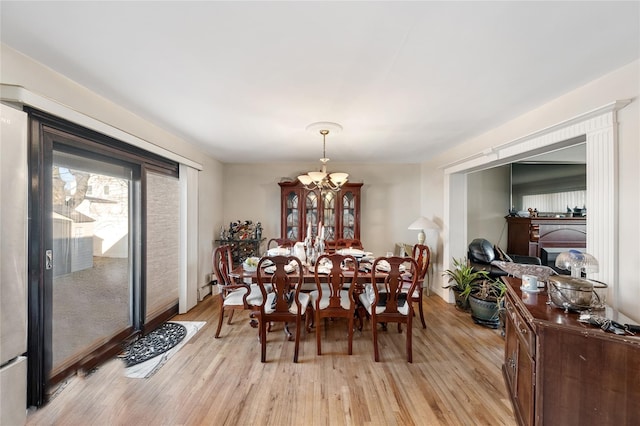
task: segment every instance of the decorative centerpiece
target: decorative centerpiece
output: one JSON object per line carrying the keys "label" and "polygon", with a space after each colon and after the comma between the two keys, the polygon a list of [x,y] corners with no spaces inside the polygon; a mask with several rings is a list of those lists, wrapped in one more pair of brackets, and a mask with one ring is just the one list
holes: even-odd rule
{"label": "decorative centerpiece", "polygon": [[247,257],[243,263],[243,269],[248,272],[255,272],[257,269],[259,258],[257,257]]}

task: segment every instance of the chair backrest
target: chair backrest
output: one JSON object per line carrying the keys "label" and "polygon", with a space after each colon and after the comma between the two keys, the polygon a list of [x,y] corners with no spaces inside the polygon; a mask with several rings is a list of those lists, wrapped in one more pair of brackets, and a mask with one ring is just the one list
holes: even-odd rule
{"label": "chair backrest", "polygon": [[[299,313],[301,304],[299,299],[299,295],[303,282],[304,277],[302,264],[298,257],[292,256],[265,256],[259,261],[257,269],[257,282],[263,297],[263,303],[261,310],[265,308],[264,304],[269,303],[273,303],[273,314],[287,314],[292,303],[296,303]],[[270,261],[275,270],[272,274],[267,273],[263,265],[266,261]],[[267,297],[270,290],[275,294],[273,298]],[[297,271],[287,272],[290,267],[297,268]],[[267,286],[271,283],[271,287]]]}
{"label": "chair backrest", "polygon": [[363,246],[360,240],[356,239],[350,239],[340,238],[342,239],[337,239],[335,242],[335,250],[339,250],[341,249],[348,248],[363,249]]}
{"label": "chair backrest", "polygon": [[401,256],[399,257],[410,256],[412,253],[413,247],[410,243],[396,242],[395,245],[393,253],[394,256]]}
{"label": "chair backrest", "polygon": [[[316,262],[314,271],[316,286],[319,296],[316,302],[316,308],[319,308],[320,300],[325,297],[324,292],[329,291],[329,303],[328,308],[344,308],[341,304],[341,292],[348,291],[350,303],[349,310],[355,310],[355,301],[353,297],[353,293],[358,276],[357,260],[351,255],[341,255],[336,253],[334,254],[324,254],[319,257]],[[342,264],[349,260],[354,267],[352,277],[345,277]],[[329,273],[319,273],[324,268],[329,268]],[[325,263],[325,258],[329,261]]]}
{"label": "chair backrest", "polygon": [[492,262],[496,258],[494,249],[492,243],[485,239],[481,238],[476,238],[469,244],[468,249],[468,257],[469,261],[483,263],[488,264]]}
{"label": "chair backrest", "polygon": [[431,255],[429,247],[426,245],[417,244],[413,246],[412,255],[413,259],[416,261],[418,268],[418,273],[419,284],[420,286],[425,277],[427,273],[430,263],[430,259]]}
{"label": "chair backrest", "polygon": [[225,286],[234,284],[234,282],[230,276],[231,271],[233,270],[232,253],[230,245],[221,245],[215,249],[212,262],[213,264],[214,272],[217,278],[218,285]]}
{"label": "chair backrest", "polygon": [[284,238],[273,238],[268,241],[267,246],[267,250],[274,247],[293,247],[294,244],[295,246],[296,241]]}
{"label": "chair backrest", "polygon": [[[384,276],[382,280],[373,273],[371,282],[375,297],[374,303],[378,305],[383,297],[384,299],[385,308],[384,315],[400,314],[399,307],[407,306],[408,315],[412,315],[413,310],[412,305],[406,298],[414,292],[418,282],[418,267],[416,261],[411,257],[406,257],[392,256],[390,257],[379,257],[375,259],[372,267],[372,271],[377,271],[380,263],[385,261],[388,262],[389,270]],[[401,266],[409,264],[409,269],[401,268]],[[409,287],[405,286],[409,280]],[[383,292],[385,295],[381,296]]]}

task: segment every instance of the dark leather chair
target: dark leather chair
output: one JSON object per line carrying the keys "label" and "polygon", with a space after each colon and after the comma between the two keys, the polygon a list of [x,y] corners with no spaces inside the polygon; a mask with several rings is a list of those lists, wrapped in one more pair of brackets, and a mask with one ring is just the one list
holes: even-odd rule
{"label": "dark leather chair", "polygon": [[492,243],[485,239],[481,238],[476,238],[468,245],[468,258],[470,265],[474,268],[474,272],[483,270],[488,272],[490,278],[495,278],[508,275],[509,273],[490,263],[496,260],[511,261],[516,263],[525,264],[541,265],[541,261],[539,257],[531,256],[515,255],[511,254],[507,255],[503,254],[499,248],[495,247]]}

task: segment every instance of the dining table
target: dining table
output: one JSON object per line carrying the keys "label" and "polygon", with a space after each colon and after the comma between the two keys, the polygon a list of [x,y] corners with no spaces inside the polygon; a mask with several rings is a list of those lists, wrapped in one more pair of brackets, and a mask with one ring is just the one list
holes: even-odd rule
{"label": "dining table", "polygon": [[[249,271],[244,269],[243,265],[239,263],[232,271],[231,275],[235,278],[247,283],[257,283],[257,271],[253,270]],[[372,277],[371,264],[363,261],[358,264],[357,284],[363,285],[371,282]],[[303,282],[307,284],[310,283],[315,283],[315,279],[314,266],[305,263],[303,266]],[[344,269],[343,268],[344,277],[353,279],[355,272],[355,265],[351,264]],[[388,274],[383,271],[374,271],[373,276],[378,280],[382,280]],[[300,274],[296,268],[289,275],[296,277]],[[269,274],[265,272],[264,276],[269,276]]]}
{"label": "dining table", "polygon": [[[354,290],[354,298],[357,305],[355,313],[359,330],[362,330],[364,318],[366,317],[366,310],[359,304],[359,295],[365,291],[365,285],[372,282],[372,276],[377,281],[383,281],[388,272],[380,271],[372,271],[373,258],[367,259],[356,259],[357,263],[349,262],[343,267],[343,272],[346,279],[352,284],[355,273],[355,269],[358,268],[358,272]],[[303,285],[301,291],[308,292],[316,290],[315,275],[315,266],[305,262],[306,263],[302,263]],[[236,265],[230,275],[234,278],[248,284],[253,284],[257,283],[257,270],[246,270],[243,264]],[[288,274],[294,277],[299,277],[299,270],[295,268]],[[291,340],[292,335],[289,331],[287,326],[285,326],[285,332]],[[257,327],[257,322],[253,319],[250,323],[253,328]],[[269,277],[270,273],[264,273],[264,276]],[[406,273],[410,278],[410,272]]]}

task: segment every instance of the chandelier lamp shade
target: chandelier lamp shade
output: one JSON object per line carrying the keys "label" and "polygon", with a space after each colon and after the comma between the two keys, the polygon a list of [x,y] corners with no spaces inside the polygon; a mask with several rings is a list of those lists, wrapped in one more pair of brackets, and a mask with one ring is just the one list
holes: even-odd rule
{"label": "chandelier lamp shade", "polygon": [[348,181],[348,174],[341,172],[327,173],[327,164],[330,160],[326,156],[326,136],[331,133],[337,134],[342,130],[342,126],[336,123],[328,122],[316,122],[307,126],[306,130],[310,132],[319,132],[323,139],[323,156],[320,160],[322,165],[320,171],[310,171],[305,174],[298,176],[298,180],[304,185],[304,187],[311,190],[316,189],[323,191],[329,190],[333,191],[337,191]]}

